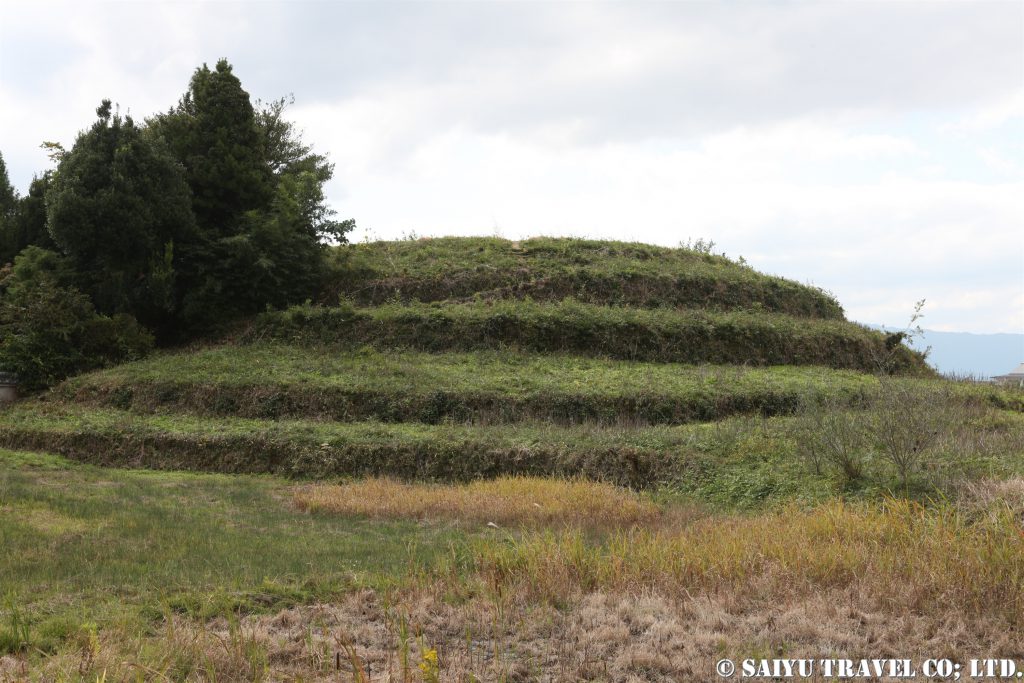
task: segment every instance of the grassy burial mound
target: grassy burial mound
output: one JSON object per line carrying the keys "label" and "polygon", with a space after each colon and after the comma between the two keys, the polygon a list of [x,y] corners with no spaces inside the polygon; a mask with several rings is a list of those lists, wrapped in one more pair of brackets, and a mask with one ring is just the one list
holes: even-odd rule
{"label": "grassy burial mound", "polygon": [[[831,409],[859,409],[874,402],[880,378],[862,371],[884,367],[907,375],[927,374],[921,357],[874,332],[835,317],[796,317],[767,310],[738,310],[600,305],[575,301],[542,301],[483,298],[479,301],[325,307],[305,306],[259,315],[236,342],[169,353],[70,379],[43,399],[0,413],[0,446],[46,449],[95,464],[312,477],[387,475],[406,479],[467,480],[513,474],[582,476],[639,488],[655,488],[669,483],[694,489],[715,481],[704,456],[735,453],[731,426],[720,430],[725,446],[708,446],[707,429],[683,430],[673,426],[745,416],[787,416],[808,405],[827,405]],[[742,266],[692,250],[570,240],[536,240],[517,245],[499,240],[451,239],[395,243],[392,258],[410,273],[457,272],[471,260],[495,269],[533,249],[539,268],[590,267],[596,272],[633,263],[639,272],[688,267],[770,281]],[[794,461],[789,437],[780,432],[768,439],[770,453]],[[902,377],[903,387],[926,386],[934,379]],[[816,290],[795,285],[805,295],[821,296]],[[758,500],[770,486],[755,484]],[[369,251],[386,253],[389,245],[376,245]],[[972,397],[998,404],[998,396]]]}
{"label": "grassy burial mound", "polygon": [[515,242],[497,238],[444,238],[360,244],[337,249],[333,256],[339,272],[330,290],[333,297],[344,296],[362,305],[377,305],[394,300],[427,302],[466,298],[556,301],[571,297],[587,303],[644,307],[682,307],[721,310],[753,308],[799,316],[842,320],[843,312],[837,301],[824,291],[781,278],[765,276],[744,265],[705,249],[669,248],[633,243],[576,239],[538,238]]}
{"label": "grassy burial mound", "polygon": [[[922,358],[880,334],[832,316],[802,317],[770,311],[765,303],[747,309],[653,307],[501,298],[486,289],[477,301],[325,307],[303,306],[257,316],[235,342],[169,353],[70,379],[47,396],[0,413],[0,446],[49,450],[95,464],[319,478],[377,475],[416,479],[464,481],[506,475],[581,476],[638,488],[734,489],[725,498],[743,497],[744,477],[726,486],[714,458],[733,458],[756,471],[753,500],[770,497],[774,479],[762,476],[767,463],[798,461],[791,437],[781,427],[768,436],[736,436],[732,416],[786,417],[811,404],[844,411],[872,406],[880,386],[879,367],[907,375],[927,375]],[[569,240],[531,240],[518,245],[499,240],[447,239],[370,245],[416,278],[431,272],[458,272],[471,261],[497,271],[527,252],[540,270],[568,267],[602,273],[632,263],[642,274],[686,268],[763,285],[770,280],[726,259],[691,250]],[[747,463],[744,441],[758,442],[771,457]],[[928,377],[891,378],[907,390],[936,382]],[[793,285],[802,296],[822,297],[816,289]],[[1000,397],[977,394],[970,400],[999,404]],[[695,422],[714,423],[714,429],[678,427]],[[353,260],[364,250],[353,246]]]}

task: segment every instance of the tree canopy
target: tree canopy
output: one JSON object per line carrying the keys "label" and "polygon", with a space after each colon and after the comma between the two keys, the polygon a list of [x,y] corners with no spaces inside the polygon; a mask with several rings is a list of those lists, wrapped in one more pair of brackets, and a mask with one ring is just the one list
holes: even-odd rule
{"label": "tree canopy", "polygon": [[[52,340],[59,339],[21,327],[18,302],[59,302],[79,320],[101,317],[106,325],[130,329],[136,319],[166,343],[210,332],[238,317],[318,296],[326,269],[325,248],[329,242],[343,242],[354,221],[336,221],[323,190],[333,173],[333,164],[302,141],[299,131],[285,117],[289,98],[254,103],[225,59],[196,69],[177,105],[140,123],[117,112],[110,100],[103,100],[92,123],[67,151],[55,143],[44,143],[57,167],[34,178],[26,197],[17,197],[0,156],[0,263],[20,262],[18,285],[0,289],[7,330],[19,330],[19,339]],[[56,260],[71,274],[58,283],[47,269],[31,265]],[[17,364],[10,351],[6,359],[0,352],[0,366]],[[43,323],[36,305],[29,328]],[[49,356],[66,358],[73,351],[64,347]]]}
{"label": "tree canopy", "polygon": [[97,111],[98,120],[77,138],[74,146],[62,159],[46,197],[48,230],[59,250],[70,258],[80,276],[81,288],[90,295],[96,308],[104,313],[130,313],[154,327],[178,309],[173,253],[175,246],[187,244],[197,237],[191,197],[182,169],[160,140],[144,136],[131,118],[112,113],[111,101],[105,99]]}
{"label": "tree canopy", "polygon": [[220,60],[212,70],[205,64],[193,73],[187,91],[176,106],[167,113],[155,117],[148,122],[152,132],[166,141],[172,152],[184,167],[193,196],[193,209],[198,224],[205,234],[220,237],[236,234],[240,217],[247,211],[265,209],[269,204],[273,191],[272,170],[267,158],[266,139],[259,127],[255,110],[248,95],[226,60]]}
{"label": "tree canopy", "polygon": [[355,223],[333,221],[334,212],[326,205],[323,188],[333,175],[333,165],[303,142],[292,124],[282,116],[289,101],[283,98],[261,108],[255,107],[227,61],[221,59],[212,70],[206,64],[196,70],[177,107],[148,121],[149,134],[163,140],[181,164],[193,196],[193,210],[201,236],[187,245],[187,257],[198,265],[195,276],[189,280],[183,303],[183,315],[190,325],[205,327],[220,319],[258,312],[268,306],[283,306],[315,295],[322,278],[324,240],[341,241]]}
{"label": "tree canopy", "polygon": [[14,235],[18,204],[18,196],[10,182],[5,161],[0,153],[0,264],[12,258],[17,253],[15,249],[16,243]]}

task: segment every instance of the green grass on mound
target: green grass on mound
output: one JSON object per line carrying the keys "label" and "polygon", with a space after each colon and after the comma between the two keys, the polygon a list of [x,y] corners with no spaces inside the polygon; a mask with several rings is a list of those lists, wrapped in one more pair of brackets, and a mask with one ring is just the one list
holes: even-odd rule
{"label": "green grass on mound", "polygon": [[834,298],[822,290],[777,277],[766,276],[727,258],[690,249],[674,249],[634,243],[572,239],[536,238],[514,243],[500,238],[441,238],[348,245],[334,249],[333,256],[337,278],[331,289],[335,298],[340,294],[367,306],[394,300],[427,302],[462,298],[559,300],[570,297],[589,303],[651,307],[669,306],[717,309],[756,308],[798,316],[841,319],[844,313]]}
{"label": "green grass on mound", "polygon": [[[568,427],[535,423],[483,426],[250,420],[179,415],[148,415],[35,401],[0,411],[0,447],[49,451],[89,463],[108,466],[250,474],[263,473],[303,478],[328,479],[381,474],[408,480],[454,482],[513,475],[584,477],[637,488],[666,490],[727,508],[758,507],[779,500],[820,500],[836,494],[874,497],[889,489],[910,493],[885,455],[884,438],[914,436],[916,427],[887,426],[876,409],[844,413],[857,421],[857,435],[830,431],[827,436],[842,443],[843,457],[857,462],[858,478],[848,479],[838,461],[827,459],[815,466],[806,458],[804,418],[735,418],[707,424],[626,428],[583,425]],[[1017,475],[1024,471],[1024,415],[952,400],[941,408],[944,423],[910,478],[916,496],[931,497],[971,479]],[[820,427],[833,429],[831,420]]]}
{"label": "green grass on mound", "polygon": [[694,443],[694,434],[679,428],[615,429],[592,427],[568,428],[530,424],[510,426],[473,427],[457,425],[387,424],[375,422],[335,423],[206,418],[191,416],[151,416],[106,409],[89,409],[79,406],[32,402],[21,404],[0,414],[0,447],[50,451],[96,465],[253,474],[263,473],[316,478],[364,475],[388,475],[408,479],[460,481],[511,474],[582,476],[633,486],[650,487],[685,476],[687,465],[684,455]]}
{"label": "green grass on mound", "polygon": [[611,424],[672,424],[720,419],[736,413],[788,414],[805,401],[828,398],[850,406],[864,402],[879,384],[876,376],[818,367],[691,366],[491,351],[435,354],[414,351],[382,352],[367,346],[352,352],[272,344],[242,346],[225,346],[163,355],[74,378],[58,388],[57,395],[76,402],[148,412],[167,411],[256,418],[300,417],[337,420],[499,423],[533,419],[569,424],[587,422]]}
{"label": "green grass on mound", "polygon": [[[884,334],[849,322],[834,320],[814,320],[759,313],[737,312],[717,313],[695,310],[613,308],[568,301],[551,304],[503,301],[494,303],[386,305],[374,308],[300,306],[258,316],[241,338],[248,341],[273,340],[307,344],[333,344],[341,346],[372,344],[379,348],[411,348],[429,351],[472,350],[512,347],[543,353],[565,353],[628,360],[699,364],[812,365],[875,371],[889,354]],[[891,357],[893,369],[903,373],[932,374],[920,354],[898,345]]]}

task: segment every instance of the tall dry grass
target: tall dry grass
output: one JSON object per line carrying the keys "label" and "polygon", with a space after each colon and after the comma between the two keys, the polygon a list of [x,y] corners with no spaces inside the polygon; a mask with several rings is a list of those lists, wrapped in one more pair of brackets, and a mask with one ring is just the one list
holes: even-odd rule
{"label": "tall dry grass", "polygon": [[502,586],[531,600],[542,599],[564,602],[580,594],[597,590],[624,591],[654,590],[675,597],[724,591],[744,599],[779,603],[827,590],[854,589],[885,604],[917,611],[958,609],[962,614],[1003,616],[1014,624],[1024,622],[1024,598],[1018,588],[1024,584],[1024,533],[1012,515],[996,515],[970,521],[953,508],[929,509],[904,500],[892,500],[880,505],[854,505],[836,501],[809,510],[792,507],[755,516],[722,516],[697,521],[677,530],[635,528],[614,533],[606,544],[590,544],[582,534],[571,530],[532,533],[514,541],[479,541],[473,551],[474,570],[489,584]]}
{"label": "tall dry grass", "polygon": [[441,520],[477,524],[493,523],[502,526],[566,526],[607,529],[654,522],[662,513],[657,505],[633,491],[608,484],[578,479],[567,480],[530,477],[505,477],[455,486],[420,483],[406,483],[387,478],[370,478],[337,485],[317,484],[299,488],[294,495],[295,504],[303,510],[389,519]]}

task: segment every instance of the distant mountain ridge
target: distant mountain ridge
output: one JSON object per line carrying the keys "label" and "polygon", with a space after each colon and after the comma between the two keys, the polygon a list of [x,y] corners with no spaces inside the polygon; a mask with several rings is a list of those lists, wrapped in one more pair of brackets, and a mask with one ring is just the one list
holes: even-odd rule
{"label": "distant mountain ridge", "polygon": [[[984,378],[1007,373],[1024,361],[1024,334],[1003,333],[983,334],[960,332],[945,332],[925,329],[923,338],[916,340],[913,346],[921,350],[930,346],[931,350],[927,362],[943,374],[968,374]],[[893,330],[897,327],[869,324],[871,328]]]}

